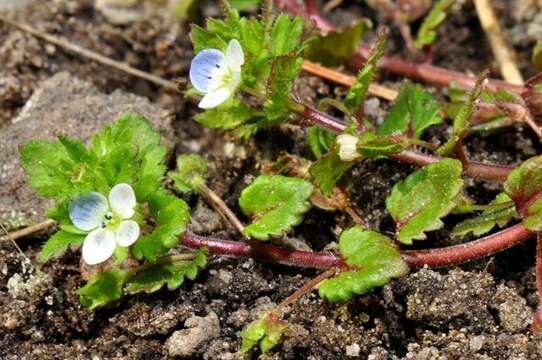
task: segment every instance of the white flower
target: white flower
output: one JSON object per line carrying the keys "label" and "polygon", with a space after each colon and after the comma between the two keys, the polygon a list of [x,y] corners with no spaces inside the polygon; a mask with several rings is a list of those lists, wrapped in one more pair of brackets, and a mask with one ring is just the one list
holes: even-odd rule
{"label": "white flower", "polygon": [[78,229],[89,232],[84,240],[82,251],[83,260],[90,265],[98,264],[107,260],[114,252],[117,245],[124,247],[132,245],[139,236],[140,231],[138,223],[129,219],[135,214],[136,198],[133,189],[129,184],[123,183],[114,186],[111,190],[107,200],[103,194],[93,192],[75,199],[69,205],[69,215],[72,222]]}
{"label": "white flower", "polygon": [[336,141],[339,146],[339,156],[342,161],[353,161],[360,157],[360,155],[357,150],[358,138],[352,135],[348,134],[342,134],[336,137]]}
{"label": "white flower", "polygon": [[216,107],[231,97],[234,93],[241,80],[241,67],[244,62],[244,55],[243,50],[238,40],[232,39],[229,43],[225,54],[217,49],[205,49],[198,53],[191,63],[189,75],[191,82],[196,89],[205,95],[199,103],[200,108],[207,109]]}

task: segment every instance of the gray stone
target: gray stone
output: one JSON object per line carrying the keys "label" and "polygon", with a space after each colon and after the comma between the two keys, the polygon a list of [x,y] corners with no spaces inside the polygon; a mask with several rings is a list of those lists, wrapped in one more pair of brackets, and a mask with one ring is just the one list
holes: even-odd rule
{"label": "gray stone", "polygon": [[188,358],[194,357],[199,352],[205,350],[206,344],[220,336],[220,325],[218,317],[215,312],[211,312],[205,317],[194,316],[186,320],[185,325],[186,329],[175,331],[166,341],[165,346],[170,356]]}
{"label": "gray stone", "polygon": [[92,85],[62,72],[43,82],[27,102],[19,115],[1,129],[0,152],[0,223],[10,229],[32,224],[44,220],[44,211],[51,203],[38,198],[32,189],[27,186],[25,176],[19,162],[19,147],[29,140],[55,140],[59,134],[88,141],[92,135],[127,111],[135,111],[147,117],[155,128],[162,134],[164,144],[171,150],[173,146],[173,130],[165,112],[152,104],[147,99],[117,90],[110,94],[101,93]]}

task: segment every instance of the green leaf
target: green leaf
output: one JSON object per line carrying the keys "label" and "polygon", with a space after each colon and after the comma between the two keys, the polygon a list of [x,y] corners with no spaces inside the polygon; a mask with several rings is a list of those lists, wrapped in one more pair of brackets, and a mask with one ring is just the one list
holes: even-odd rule
{"label": "green leaf", "polygon": [[532,54],[532,61],[534,66],[537,70],[542,71],[542,40],[539,40],[535,46],[534,46]]}
{"label": "green leaf", "polygon": [[442,119],[439,115],[440,107],[437,101],[419,85],[404,80],[401,85],[398,95],[388,114],[379,128],[377,132],[380,135],[393,135],[402,134],[416,138],[420,138],[424,130],[430,126],[442,123]]}
{"label": "green leaf", "polygon": [[313,192],[313,186],[308,182],[304,180],[280,175],[260,175],[254,182],[242,191],[239,200],[239,204],[244,214],[251,217],[254,221],[244,229],[244,235],[265,241],[271,236],[280,236],[302,221],[303,215],[310,209],[311,205],[308,200]]}
{"label": "green leaf", "polygon": [[235,128],[251,119],[261,116],[261,113],[242,102],[236,99],[232,99],[217,108],[209,109],[194,116],[194,119],[203,126],[210,128],[226,130]]}
{"label": "green leaf", "polygon": [[472,116],[475,109],[476,103],[481,94],[483,83],[486,77],[485,74],[479,77],[475,85],[471,90],[465,103],[463,103],[453,121],[453,133],[446,143],[441,146],[437,151],[441,155],[445,156],[451,154],[455,149],[458,143],[462,140],[469,128]]}
{"label": "green leaf", "polygon": [[358,150],[361,155],[367,158],[375,159],[384,157],[387,155],[398,153],[402,151],[410,145],[405,138],[390,136],[380,136],[368,131],[361,134],[358,144]]}
{"label": "green leaf", "polygon": [[374,78],[377,68],[378,62],[384,54],[386,43],[386,35],[380,34],[369,55],[363,67],[359,72],[355,83],[350,88],[345,98],[345,105],[351,112],[355,112],[359,108],[363,106],[363,103],[370,84]]}
{"label": "green leaf", "polygon": [[385,285],[390,279],[403,276],[408,273],[408,266],[402,259],[400,253],[393,245],[392,241],[387,237],[377,232],[365,229],[360,226],[355,226],[341,233],[339,247],[341,255],[347,264],[359,270],[345,271],[334,277],[323,282],[319,288],[319,295],[333,302],[349,300],[352,296],[365,294],[372,288]]}
{"label": "green leaf", "polygon": [[167,283],[168,290],[174,290],[180,287],[186,278],[194,281],[200,269],[204,268],[207,262],[206,249],[199,249],[196,254],[193,260],[189,261],[184,260],[176,261],[174,255],[170,257],[169,261],[153,265],[146,269],[141,271],[127,282],[125,289],[125,293],[132,294],[142,292],[150,293],[158,290]]}
{"label": "green leaf", "polygon": [[39,255],[39,260],[42,262],[47,262],[50,258],[59,256],[65,253],[65,252],[70,245],[82,245],[85,235],[71,233],[63,230],[59,230],[45,242]]}
{"label": "green leaf", "polygon": [[306,56],[309,59],[327,66],[338,66],[343,64],[357,49],[364,33],[371,28],[371,22],[366,19],[361,19],[348,27],[336,31],[324,33],[317,36],[309,43]]}
{"label": "green leaf", "polygon": [[95,276],[83,287],[77,290],[77,293],[80,297],[81,304],[91,309],[91,310],[105,305],[113,301],[120,299],[122,295],[122,290],[125,283],[130,274],[129,270],[108,270]]}
{"label": "green leaf", "polygon": [[303,23],[300,17],[290,18],[286,13],[282,13],[277,16],[274,22],[271,32],[271,55],[277,57],[287,55],[294,51],[299,44],[303,28]]}
{"label": "green leaf", "polygon": [[542,156],[536,156],[525,161],[518,167],[513,170],[509,175],[504,185],[505,192],[510,196],[514,202],[517,210],[523,220],[523,226],[532,231],[542,231]]}
{"label": "green leaf", "polygon": [[189,219],[189,209],[187,204],[182,200],[168,193],[164,189],[160,189],[148,198],[149,209],[156,225],[151,233],[137,240],[132,249],[132,254],[138,259],[145,259],[154,262],[158,256],[162,255],[178,244],[178,237],[186,231],[186,227]]}
{"label": "green leaf", "polygon": [[185,192],[199,192],[205,184],[205,178],[207,170],[207,164],[204,158],[197,154],[184,154],[177,157],[177,166],[176,170],[169,173],[170,178],[174,181],[173,186],[175,190],[182,193]]}
{"label": "green leaf", "polygon": [[288,327],[287,323],[277,318],[277,316],[273,313],[266,313],[258,319],[249,324],[250,325],[241,332],[242,341],[241,350],[240,348],[241,353],[245,353],[255,346],[259,344],[262,354],[267,352],[280,343],[283,334]]}
{"label": "green leaf", "polygon": [[335,142],[336,135],[326,130],[316,126],[310,126],[307,131],[307,142],[312,152],[317,159],[321,158],[324,154],[328,152],[333,145],[334,140]]}
{"label": "green leaf", "polygon": [[313,181],[325,196],[330,196],[336,184],[342,177],[355,163],[354,161],[345,162],[340,159],[337,146],[334,146],[329,152],[320,158],[310,167],[309,172],[312,177]]}
{"label": "green leaf", "polygon": [[290,94],[295,80],[300,71],[303,59],[299,57],[289,56],[278,57],[273,63],[272,72],[267,87],[267,98],[264,104],[264,111],[270,126],[284,120],[290,114],[289,105]]}
{"label": "green leaf", "polygon": [[455,0],[440,0],[435,3],[429,13],[424,19],[418,31],[414,44],[418,48],[422,48],[429,45],[433,44],[435,42],[437,35],[437,29],[446,18]]}
{"label": "green leaf", "polygon": [[[477,236],[485,234],[492,230],[496,226],[503,227],[518,216],[513,204],[510,204],[512,200],[506,193],[500,193],[489,205],[488,209],[484,210],[479,216],[465,220],[457,224],[452,231],[452,235],[458,236],[467,234],[470,232]],[[504,206],[497,206],[501,204]]]}
{"label": "green leaf", "polygon": [[412,173],[404,180],[395,185],[386,200],[386,206],[396,223],[398,241],[405,244],[411,244],[413,240],[420,240],[426,238],[425,232],[441,228],[443,224],[440,219],[449,214],[460,200],[463,183],[461,177],[462,167],[460,161],[452,159],[442,159]]}
{"label": "green leaf", "polygon": [[201,50],[208,49],[216,49],[223,50],[227,48],[227,42],[223,38],[218,35],[199,26],[192,24],[190,36],[194,47],[194,52],[198,54]]}

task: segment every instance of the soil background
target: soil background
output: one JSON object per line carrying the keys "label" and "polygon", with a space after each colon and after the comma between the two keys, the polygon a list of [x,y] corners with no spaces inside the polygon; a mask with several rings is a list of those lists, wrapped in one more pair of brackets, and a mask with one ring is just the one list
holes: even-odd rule
{"label": "soil background", "polygon": [[[237,359],[240,342],[239,332],[262,311],[274,306],[317,273],[312,270],[262,264],[249,259],[210,258],[209,265],[194,282],[185,283],[178,292],[159,291],[149,295],[128,296],[113,306],[93,312],[80,306],[74,290],[82,285],[77,251],[43,265],[34,260],[47,233],[20,241],[24,258],[10,242],[0,243],[0,359]],[[262,359],[542,359],[542,337],[529,334],[529,326],[537,301],[534,272],[534,242],[530,241],[495,256],[453,268],[412,270],[409,275],[344,304],[329,304],[310,293],[291,307],[285,318],[292,324],[283,343]],[[35,90],[57,88],[59,102],[80,90],[63,84],[84,81],[81,104],[93,95],[104,98],[91,106],[108,108],[108,101],[142,102],[132,95],[145,98],[145,108],[170,145],[172,167],[175,154],[198,151],[210,162],[209,187],[219,193],[244,221],[237,205],[238,194],[258,174],[261,167],[286,152],[309,157],[303,129],[292,126],[263,131],[247,143],[236,143],[232,136],[201,128],[192,118],[198,109],[180,95],[166,92],[152,84],[86,60],[0,23],[0,141],[4,144],[41,137],[44,130],[78,132],[77,122],[70,131],[63,129],[66,109],[53,102],[32,117],[20,115],[34,105],[27,102]],[[126,8],[111,1],[95,1],[31,0],[26,4],[0,0],[2,7],[14,6],[9,15],[38,29],[55,34],[101,54],[168,79],[185,79],[193,53],[189,39],[189,23],[168,18],[166,8],[157,2],[135,2]],[[498,77],[490,48],[470,2],[460,0],[440,30],[433,56],[435,65],[476,73],[489,67]],[[394,183],[404,178],[414,168],[394,161],[365,161],[354,168],[349,193],[355,206],[374,229],[393,235],[393,221],[385,211],[384,200]],[[542,37],[542,13],[537,0],[494,0],[502,27],[518,54],[517,62],[526,78],[534,73],[529,60],[533,44]],[[473,137],[466,142],[470,158],[514,165],[540,152],[540,145],[530,131],[519,126],[483,137]],[[333,249],[336,234],[350,225],[348,217],[314,209],[284,242],[295,247],[317,251]],[[400,56],[409,57],[397,30],[389,21],[359,1],[345,1],[327,17],[339,24],[346,24],[361,15],[371,18],[373,24],[388,24],[393,31],[387,50]],[[195,195],[186,199],[192,207],[191,232],[238,240],[236,232]],[[304,74],[295,86],[300,97],[313,105],[322,97],[344,97],[344,89]],[[0,198],[26,187],[23,180],[14,181],[7,164],[13,162],[13,153],[0,152]],[[466,192],[478,202],[487,203],[500,191],[498,184],[468,180]],[[461,219],[450,215],[447,228],[433,233],[418,247],[441,246],[466,241],[470,237],[452,238],[449,233],[453,224]],[[376,98],[367,99],[366,114],[378,124],[390,105]],[[211,1],[199,1],[195,22],[221,14],[217,5]],[[98,119],[97,113],[79,120],[87,131],[113,119]],[[440,141],[449,135],[449,126],[442,125],[428,133],[425,140]],[[36,200],[30,195],[4,206],[20,211]],[[378,81],[396,89],[401,78],[381,72]],[[447,89],[427,88],[439,98],[445,98]],[[63,71],[63,82],[52,83],[50,78]],[[2,219],[3,225],[16,227],[19,223]],[[24,215],[28,223],[39,220],[40,213],[35,218]],[[243,358],[259,358],[256,351]],[[68,107],[76,106],[77,98],[71,99]]]}

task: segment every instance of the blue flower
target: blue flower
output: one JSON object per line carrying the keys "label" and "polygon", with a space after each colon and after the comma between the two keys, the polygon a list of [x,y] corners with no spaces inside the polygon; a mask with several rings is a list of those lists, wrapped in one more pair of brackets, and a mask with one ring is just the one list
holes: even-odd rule
{"label": "blue flower", "polygon": [[89,232],[84,240],[82,250],[83,261],[91,266],[105,261],[113,255],[117,245],[124,247],[130,246],[138,239],[140,231],[138,223],[131,219],[135,212],[136,198],[133,189],[129,184],[122,183],[114,186],[111,190],[107,200],[103,194],[95,192],[76,198],[69,205],[69,215],[74,226],[81,230]]}
{"label": "blue flower", "polygon": [[198,53],[191,63],[189,75],[191,82],[196,89],[204,95],[198,106],[204,109],[208,109],[216,107],[232,96],[241,81],[241,67],[244,62],[244,55],[243,50],[238,40],[232,39],[229,43],[225,54],[217,49],[205,49]]}

